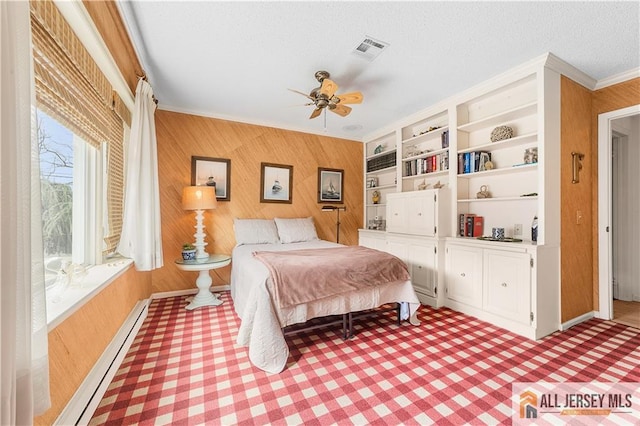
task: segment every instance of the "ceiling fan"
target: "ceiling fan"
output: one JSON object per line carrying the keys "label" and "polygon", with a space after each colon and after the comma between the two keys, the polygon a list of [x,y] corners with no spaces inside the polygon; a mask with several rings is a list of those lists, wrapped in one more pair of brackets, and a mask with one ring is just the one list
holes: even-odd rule
{"label": "ceiling fan", "polygon": [[315,76],[316,80],[322,85],[313,89],[308,95],[300,91],[289,89],[294,92],[299,93],[312,101],[304,106],[314,105],[315,108],[310,117],[310,120],[319,116],[323,109],[327,109],[343,117],[347,116],[351,112],[352,108],[344,104],[358,104],[362,102],[363,96],[361,92],[352,92],[344,94],[335,94],[338,89],[338,85],[333,81],[329,79],[330,75],[328,71],[316,71]]}

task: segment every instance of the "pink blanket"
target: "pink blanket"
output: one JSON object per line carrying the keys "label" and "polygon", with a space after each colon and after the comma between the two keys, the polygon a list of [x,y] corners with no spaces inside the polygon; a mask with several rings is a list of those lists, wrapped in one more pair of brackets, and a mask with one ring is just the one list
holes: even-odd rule
{"label": "pink blanket", "polygon": [[266,265],[272,277],[269,290],[277,306],[284,308],[364,288],[400,281],[408,281],[410,277],[406,265],[397,257],[381,251],[359,246],[348,246],[344,247],[311,249],[277,252],[262,251],[252,253],[256,258]]}

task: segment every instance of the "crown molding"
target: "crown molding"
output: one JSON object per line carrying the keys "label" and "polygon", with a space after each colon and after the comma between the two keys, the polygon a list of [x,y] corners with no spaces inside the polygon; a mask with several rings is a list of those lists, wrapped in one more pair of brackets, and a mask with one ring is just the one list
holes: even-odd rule
{"label": "crown molding", "polygon": [[598,81],[595,86],[594,90],[598,90],[606,87],[620,83],[637,78],[640,78],[640,68],[635,68],[606,78]]}

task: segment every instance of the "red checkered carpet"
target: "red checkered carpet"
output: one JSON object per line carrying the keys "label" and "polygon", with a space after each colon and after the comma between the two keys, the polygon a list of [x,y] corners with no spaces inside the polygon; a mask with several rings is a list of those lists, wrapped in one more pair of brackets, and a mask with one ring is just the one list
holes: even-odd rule
{"label": "red checkered carpet", "polygon": [[405,323],[398,328],[392,313],[368,319],[357,325],[355,339],[348,341],[341,340],[339,327],[298,334],[288,338],[291,354],[286,368],[281,374],[271,375],[251,366],[246,348],[235,345],[239,322],[228,293],[222,293],[223,305],[187,311],[184,296],[154,300],[144,324],[92,418],[91,424],[304,424],[308,425],[347,424],[511,424],[511,382],[555,382],[640,382],[640,331],[611,322],[593,319],[537,342],[520,337],[469,316],[444,308],[437,310],[422,306],[419,316],[422,326],[415,327]]}

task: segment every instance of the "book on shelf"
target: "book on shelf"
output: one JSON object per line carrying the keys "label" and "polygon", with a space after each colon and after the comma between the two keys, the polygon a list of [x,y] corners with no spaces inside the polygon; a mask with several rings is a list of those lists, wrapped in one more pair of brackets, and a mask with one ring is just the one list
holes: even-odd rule
{"label": "book on shelf", "polygon": [[458,156],[458,163],[457,168],[458,174],[463,174],[464,172],[464,155],[463,153],[459,153]]}
{"label": "book on shelf", "polygon": [[449,133],[448,131],[444,131],[441,135],[441,146],[443,149],[449,147]]}
{"label": "book on shelf", "polygon": [[465,152],[467,153],[464,153],[464,160],[463,173],[467,174],[471,172],[471,168],[470,170],[471,164],[470,162],[471,156],[469,152]]}
{"label": "book on shelf", "polygon": [[468,237],[472,237],[473,235],[474,220],[475,216],[474,214],[467,214],[465,217],[465,234],[464,236]]}
{"label": "book on shelf", "polygon": [[387,168],[392,167],[396,165],[396,154],[394,150],[393,152],[373,158],[367,160],[367,172],[371,172]]}
{"label": "book on shelf", "polygon": [[476,237],[478,237],[483,236],[484,220],[483,216],[475,216],[473,220],[473,232],[471,236]]}

